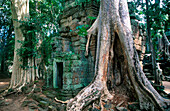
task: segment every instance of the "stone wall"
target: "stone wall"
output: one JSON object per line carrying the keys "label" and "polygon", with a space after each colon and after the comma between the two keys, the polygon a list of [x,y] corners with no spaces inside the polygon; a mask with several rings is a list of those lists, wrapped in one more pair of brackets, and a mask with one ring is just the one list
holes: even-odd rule
{"label": "stone wall", "polygon": [[60,18],[60,28],[59,33],[60,31],[60,36],[52,38],[53,40],[53,44],[52,42],[53,48],[53,52],[52,56],[53,60],[53,86],[54,88],[58,88],[57,83],[57,71],[56,67],[58,62],[63,62],[63,84],[62,89],[63,93],[68,93],[72,94],[86,86],[91,82],[93,78],[94,66],[94,60],[93,56],[85,57],[85,51],[87,38],[82,36],[77,35],[79,34],[76,32],[80,30],[76,27],[85,25],[90,23],[90,19],[87,17],[92,16],[97,16],[98,10],[98,6],[96,6],[97,4],[93,2],[81,7],[74,4],[76,3],[70,0],[65,3],[65,9],[61,17]]}
{"label": "stone wall", "polygon": [[134,37],[134,41],[136,49],[138,52],[140,60],[142,61],[145,53],[145,48],[146,38],[146,34],[144,30],[143,31],[142,27],[139,26],[139,21],[138,20],[134,18],[135,19],[131,19],[132,30],[133,32]]}
{"label": "stone wall", "polygon": [[[90,42],[89,51],[89,56],[87,57],[84,56],[87,38],[82,36],[79,36],[77,32],[79,28],[76,28],[80,26],[87,25],[85,24],[91,25],[91,20],[90,22],[89,16],[91,16],[95,17],[98,15],[99,5],[98,3],[94,2],[89,3],[85,5],[79,6],[78,7],[74,1],[75,0],[67,0],[65,4],[65,9],[63,13],[60,18],[60,36],[56,37],[53,38],[53,44],[52,42],[53,50],[53,56],[52,54],[53,62],[53,85],[56,89],[57,88],[56,79],[57,73],[56,75],[57,71],[56,67],[58,61],[63,63],[63,84],[62,88],[63,92],[70,93],[70,94],[75,92],[73,91],[79,90],[86,86],[92,81],[94,74],[95,57],[96,53],[96,46],[97,36],[93,35]],[[145,52],[145,39],[143,33],[142,35],[143,32],[139,26],[139,23],[135,18],[131,19],[131,20],[134,37],[134,39],[135,45],[141,59],[142,60],[144,52]]]}

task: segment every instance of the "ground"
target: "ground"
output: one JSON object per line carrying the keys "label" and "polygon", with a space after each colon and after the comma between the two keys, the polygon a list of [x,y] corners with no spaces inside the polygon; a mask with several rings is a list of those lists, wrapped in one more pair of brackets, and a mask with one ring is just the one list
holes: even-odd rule
{"label": "ground", "polygon": [[164,91],[168,94],[170,94],[170,82],[166,81],[163,81],[163,86],[165,86],[165,90]]}
{"label": "ground", "polygon": [[[39,80],[34,83],[32,83],[23,88],[22,93],[19,93],[11,94],[5,97],[4,98],[0,97],[0,111],[65,111],[66,105],[66,104],[59,103],[54,100],[55,97],[59,97],[58,93],[56,90],[48,88],[49,89],[44,89],[43,86],[44,86],[44,82],[43,80]],[[114,99],[109,101],[102,101],[105,111],[112,111],[116,109],[119,110],[126,110],[127,106],[128,106],[129,109],[129,104],[126,100],[130,98],[123,96],[119,94],[115,95]],[[5,89],[7,88],[9,84],[10,78],[5,78],[7,79],[0,79],[0,93]],[[96,111],[100,110],[102,108],[96,103],[95,103],[84,110],[89,111],[96,109]],[[163,85],[165,86],[165,90],[164,91],[169,94],[170,92],[170,82],[166,81],[163,81]],[[32,89],[35,83],[37,85],[33,91]],[[134,105],[135,105],[135,103],[131,103]],[[134,107],[133,105],[132,107]],[[129,110],[128,108],[127,110]]]}

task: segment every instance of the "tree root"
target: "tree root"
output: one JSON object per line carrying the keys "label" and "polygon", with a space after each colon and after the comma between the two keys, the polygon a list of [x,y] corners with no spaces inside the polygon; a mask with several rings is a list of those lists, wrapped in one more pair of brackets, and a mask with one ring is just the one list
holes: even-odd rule
{"label": "tree root", "polygon": [[56,96],[54,99],[55,101],[61,103],[66,104],[71,100],[61,101],[63,100],[58,100]]}
{"label": "tree root", "polygon": [[[32,94],[36,86],[36,84],[34,84],[33,88],[29,94],[28,95],[28,96]],[[22,100],[20,101],[22,102],[28,97],[26,97]]]}
{"label": "tree root", "polygon": [[67,105],[67,111],[74,111],[72,110],[76,111],[80,111],[82,110],[88,105],[92,102],[100,98],[101,94],[101,92],[102,88],[103,90],[102,85],[100,85],[95,82],[92,84],[91,84],[82,90],[72,99],[71,98]]}
{"label": "tree root", "polygon": [[88,56],[88,50],[91,36],[93,35],[97,35],[96,34],[98,28],[98,24],[99,18],[98,16],[97,18],[90,28],[87,30],[88,34],[87,36],[88,40],[87,39],[86,49],[85,56]]}

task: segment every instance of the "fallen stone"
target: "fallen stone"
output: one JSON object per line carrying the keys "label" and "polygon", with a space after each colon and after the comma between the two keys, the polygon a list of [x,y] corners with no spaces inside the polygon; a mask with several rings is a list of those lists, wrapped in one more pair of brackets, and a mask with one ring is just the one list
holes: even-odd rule
{"label": "fallen stone", "polygon": [[55,97],[55,95],[51,94],[47,94],[46,96],[52,99],[56,98]]}
{"label": "fallen stone", "polygon": [[28,87],[29,86],[25,86],[21,88],[22,92],[26,93],[25,92],[27,91]]}
{"label": "fallen stone", "polygon": [[28,88],[25,92],[27,94],[31,92],[32,90],[32,88]]}
{"label": "fallen stone", "polygon": [[48,111],[48,108],[44,108],[44,109],[40,107],[39,106],[38,111]]}
{"label": "fallen stone", "polygon": [[130,109],[130,111],[138,111],[136,110],[140,109],[139,104],[138,102],[130,102],[132,103],[128,103],[128,109]]}
{"label": "fallen stone", "polygon": [[0,100],[0,106],[5,106],[5,100]]}
{"label": "fallen stone", "polygon": [[62,104],[60,108],[59,106],[59,111],[66,111],[66,105],[64,104]]}
{"label": "fallen stone", "polygon": [[35,88],[34,91],[35,93],[40,92],[41,92],[41,89],[39,88]]}
{"label": "fallen stone", "polygon": [[33,94],[32,98],[38,102],[41,101],[40,95],[36,94]]}
{"label": "fallen stone", "polygon": [[37,109],[38,108],[37,104],[33,103],[29,103],[31,104],[28,104],[28,107],[32,109]]}
{"label": "fallen stone", "polygon": [[22,103],[22,105],[20,106],[24,107],[33,102],[34,101],[26,100]]}
{"label": "fallen stone", "polygon": [[48,105],[48,111],[57,111],[57,110],[54,106],[50,105],[49,107]]}
{"label": "fallen stone", "polygon": [[42,108],[46,108],[49,104],[48,102],[44,101],[40,101],[39,104]]}
{"label": "fallen stone", "polygon": [[124,107],[117,107],[115,108],[119,111],[129,111]]}

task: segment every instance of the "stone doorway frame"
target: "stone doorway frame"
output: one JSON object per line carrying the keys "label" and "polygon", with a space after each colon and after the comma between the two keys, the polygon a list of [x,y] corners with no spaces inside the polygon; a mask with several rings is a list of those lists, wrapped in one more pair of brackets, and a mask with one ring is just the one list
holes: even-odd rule
{"label": "stone doorway frame", "polygon": [[[53,62],[53,88],[59,88],[57,84],[58,81],[57,80],[58,77],[56,76],[58,75],[57,72],[57,63],[63,63],[63,73],[62,77],[64,75],[65,61],[61,59],[54,59]],[[62,80],[62,82],[63,82],[63,81]]]}

